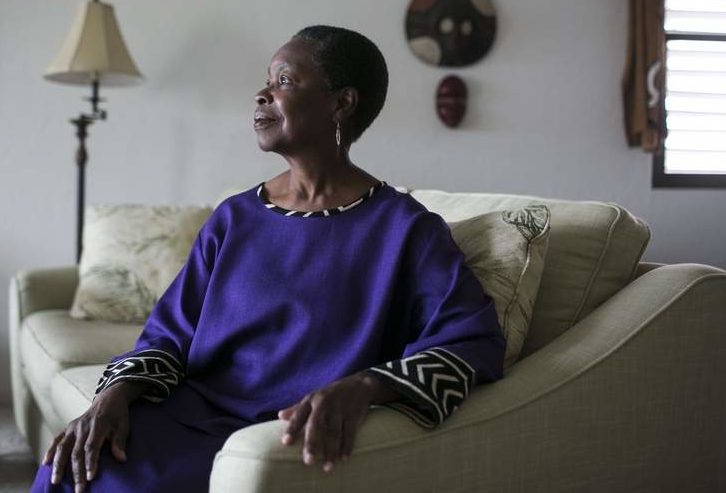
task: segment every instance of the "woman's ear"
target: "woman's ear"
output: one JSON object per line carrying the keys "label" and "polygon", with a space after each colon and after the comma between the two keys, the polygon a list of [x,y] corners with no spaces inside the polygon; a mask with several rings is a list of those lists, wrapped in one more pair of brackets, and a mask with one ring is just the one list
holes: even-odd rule
{"label": "woman's ear", "polygon": [[352,87],[345,87],[339,91],[336,112],[336,118],[338,121],[350,118],[354,113],[357,107],[358,101],[358,90]]}

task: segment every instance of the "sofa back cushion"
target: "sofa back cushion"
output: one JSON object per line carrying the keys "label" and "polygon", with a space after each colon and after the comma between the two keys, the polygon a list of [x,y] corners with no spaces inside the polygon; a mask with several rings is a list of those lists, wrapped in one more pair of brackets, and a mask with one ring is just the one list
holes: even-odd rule
{"label": "sofa back cushion", "polygon": [[519,208],[532,204],[546,204],[551,212],[551,230],[544,268],[530,327],[521,356],[530,354],[548,343],[591,312],[633,279],[637,265],[650,237],[649,228],[644,222],[616,204],[595,202],[557,200],[515,195],[476,193],[451,193],[438,190],[410,190],[411,195],[430,210],[439,214],[448,222],[458,221],[490,211]]}
{"label": "sofa back cushion", "polygon": [[199,230],[212,211],[211,207],[191,205],[187,206],[126,204],[112,205],[93,205],[86,208],[82,255],[79,268],[79,282],[70,312],[71,317],[79,319],[96,319],[125,323],[144,323],[156,303],[184,264]]}

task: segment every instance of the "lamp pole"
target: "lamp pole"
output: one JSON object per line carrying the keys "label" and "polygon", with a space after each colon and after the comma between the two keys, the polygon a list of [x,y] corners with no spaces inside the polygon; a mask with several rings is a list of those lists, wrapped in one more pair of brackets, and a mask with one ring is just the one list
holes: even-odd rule
{"label": "lamp pole", "polygon": [[87,128],[96,120],[105,120],[107,115],[106,111],[98,108],[98,103],[103,100],[99,97],[99,86],[98,77],[94,77],[92,84],[92,97],[86,99],[90,101],[92,105],[92,114],[87,114],[81,113],[78,118],[70,120],[72,124],[76,127],[76,134],[79,142],[75,157],[76,163],[78,167],[77,182],[77,215],[76,248],[76,262],[79,264],[83,247],[84,212],[85,206],[85,170],[88,159],[88,154],[85,143],[88,135]]}

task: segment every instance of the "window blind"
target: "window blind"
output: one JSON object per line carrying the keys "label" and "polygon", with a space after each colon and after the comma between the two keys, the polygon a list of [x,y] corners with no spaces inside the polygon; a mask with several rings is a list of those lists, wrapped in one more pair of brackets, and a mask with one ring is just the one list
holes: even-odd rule
{"label": "window blind", "polygon": [[665,26],[667,41],[665,106],[667,111],[666,122],[668,133],[665,143],[664,172],[680,174],[726,174],[726,0],[665,0]]}

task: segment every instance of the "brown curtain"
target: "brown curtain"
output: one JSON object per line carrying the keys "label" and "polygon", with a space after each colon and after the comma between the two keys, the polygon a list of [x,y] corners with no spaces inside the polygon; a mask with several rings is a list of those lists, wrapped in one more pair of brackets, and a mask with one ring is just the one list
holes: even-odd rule
{"label": "brown curtain", "polygon": [[665,35],[663,26],[664,16],[664,0],[629,0],[629,32],[625,71],[623,81],[623,93],[625,116],[625,127],[628,145],[632,147],[640,147],[647,152],[660,152],[666,134],[665,115]]}

